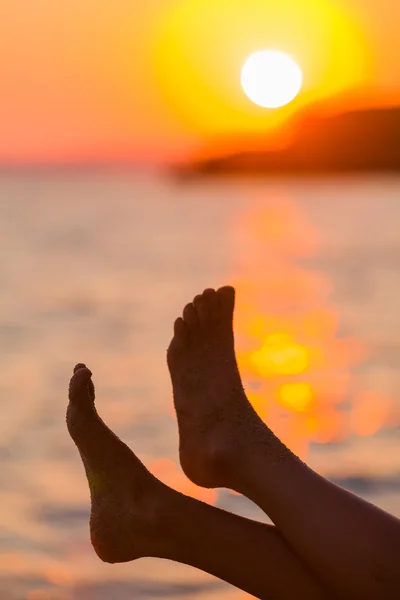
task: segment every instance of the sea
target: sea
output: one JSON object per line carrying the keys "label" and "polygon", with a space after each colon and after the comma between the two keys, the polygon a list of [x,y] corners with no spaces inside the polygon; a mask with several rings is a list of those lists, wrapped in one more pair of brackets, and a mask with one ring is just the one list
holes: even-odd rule
{"label": "sea", "polygon": [[[400,518],[400,176],[378,175],[250,178],[228,177],[180,179],[170,174],[122,167],[110,169],[47,169],[3,170],[0,175],[0,593],[1,600],[61,600],[244,599],[250,596],[196,569],[169,561],[149,558],[122,565],[103,564],[91,549],[88,526],[89,492],[79,455],[68,434],[65,423],[68,383],[75,363],[85,362],[93,372],[100,415],[150,469],[169,484],[227,510],[264,522],[267,518],[252,502],[225,489],[211,494],[189,486],[179,469],[178,440],[166,354],[174,321],[186,303],[205,288],[229,284],[237,287],[236,349],[242,356],[245,385],[259,396],[278,393],[285,384],[291,392],[266,400],[273,425],[315,470]],[[315,359],[301,362],[303,342],[296,338],[299,322],[311,326]],[[289,371],[277,367],[276,351]],[[308,395],[315,392],[315,411]]]}

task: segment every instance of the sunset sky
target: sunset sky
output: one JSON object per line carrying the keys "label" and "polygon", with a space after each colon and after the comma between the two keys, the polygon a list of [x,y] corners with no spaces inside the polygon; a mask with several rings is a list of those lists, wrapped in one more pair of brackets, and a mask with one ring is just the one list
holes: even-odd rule
{"label": "sunset sky", "polygon": [[[329,99],[329,106],[335,110],[362,107],[400,104],[399,34],[400,4],[390,0],[282,0],[278,3],[266,0],[121,0],[4,0],[0,5],[0,162],[46,162],[132,159],[158,161],[178,160],[197,151],[215,139],[267,131],[304,106]],[[302,67],[304,78],[304,90],[288,108],[271,111],[252,105],[240,88],[240,69],[249,54],[265,47],[288,52]]]}

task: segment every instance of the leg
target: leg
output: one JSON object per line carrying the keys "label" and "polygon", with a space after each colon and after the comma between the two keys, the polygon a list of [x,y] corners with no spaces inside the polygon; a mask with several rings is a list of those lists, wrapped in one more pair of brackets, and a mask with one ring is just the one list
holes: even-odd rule
{"label": "leg", "polygon": [[129,561],[146,556],[164,558],[191,565],[218,577],[260,598],[318,600],[330,597],[308,567],[303,565],[275,528],[237,516],[187,497],[169,488],[153,477],[127,446],[110,431],[98,416],[94,404],[94,388],[89,370],[83,365],[77,365],[70,386],[70,402],[67,414],[68,429],[78,448],[85,468],[90,488],[92,505],[90,525],[92,543],[101,560],[112,563]]}
{"label": "leg", "polygon": [[175,321],[175,335],[168,352],[168,362],[172,378],[180,435],[180,457],[183,470],[192,481],[205,487],[224,487],[236,490],[250,498],[267,513],[294,551],[317,572],[319,577],[341,598],[367,600],[399,598],[400,592],[400,521],[316,474],[289,451],[260,420],[245,396],[235,358],[233,332],[234,289],[223,288],[217,291],[207,290],[184,309],[183,319]]}

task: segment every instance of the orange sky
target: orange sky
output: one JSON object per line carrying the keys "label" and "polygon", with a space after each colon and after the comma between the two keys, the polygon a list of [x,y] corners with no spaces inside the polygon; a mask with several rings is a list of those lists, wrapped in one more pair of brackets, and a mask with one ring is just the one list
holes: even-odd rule
{"label": "orange sky", "polygon": [[[378,105],[400,103],[399,35],[400,3],[389,0],[283,0],[276,15],[275,2],[262,0],[262,12],[257,16],[261,0],[187,0],[181,3],[174,0],[57,0],[3,0],[0,5],[0,160],[11,162],[130,158],[173,161],[198,148],[209,139],[220,134],[261,131],[274,123],[276,116],[249,105],[238,88],[242,58],[260,46],[268,47],[269,43],[291,52],[302,64],[308,84],[295,109],[311,101],[340,91],[346,93],[355,85],[362,91],[351,95],[359,105]],[[327,21],[320,27],[320,19]]]}

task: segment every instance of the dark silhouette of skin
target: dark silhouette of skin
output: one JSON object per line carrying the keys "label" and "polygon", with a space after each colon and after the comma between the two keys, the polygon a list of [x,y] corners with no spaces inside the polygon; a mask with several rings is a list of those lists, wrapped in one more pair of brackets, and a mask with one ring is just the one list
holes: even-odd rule
{"label": "dark silhouette of skin", "polygon": [[91,493],[90,535],[93,547],[103,561],[111,563],[132,561],[141,557],[165,558],[193,566],[218,577],[259,598],[292,600],[294,593],[299,600],[322,600],[330,597],[309,567],[299,559],[275,527],[249,520],[185,496],[163,484],[150,473],[134,454],[104,423],[97,414],[94,404],[94,388],[89,370],[82,363],[75,367],[70,385],[67,418],[68,429],[79,450],[85,469]]}
{"label": "dark silhouette of skin", "polygon": [[263,599],[287,599],[339,598],[345,600],[394,600],[400,598],[400,521],[316,474],[287,449],[260,419],[246,398],[235,359],[233,331],[234,289],[227,286],[216,291],[207,290],[184,308],[183,317],[176,320],[167,358],[172,380],[180,437],[180,458],[183,470],[194,483],[208,488],[225,487],[246,495],[269,515],[275,526],[269,526],[234,515],[184,496],[155,479],[127,446],[114,435],[100,419],[94,406],[94,390],[90,371],[82,364],[76,365],[70,385],[67,419],[68,429],[80,452],[90,486],[92,505],[90,528],[93,546],[100,558],[107,562],[125,562],[144,556],[165,558],[195,566]]}

